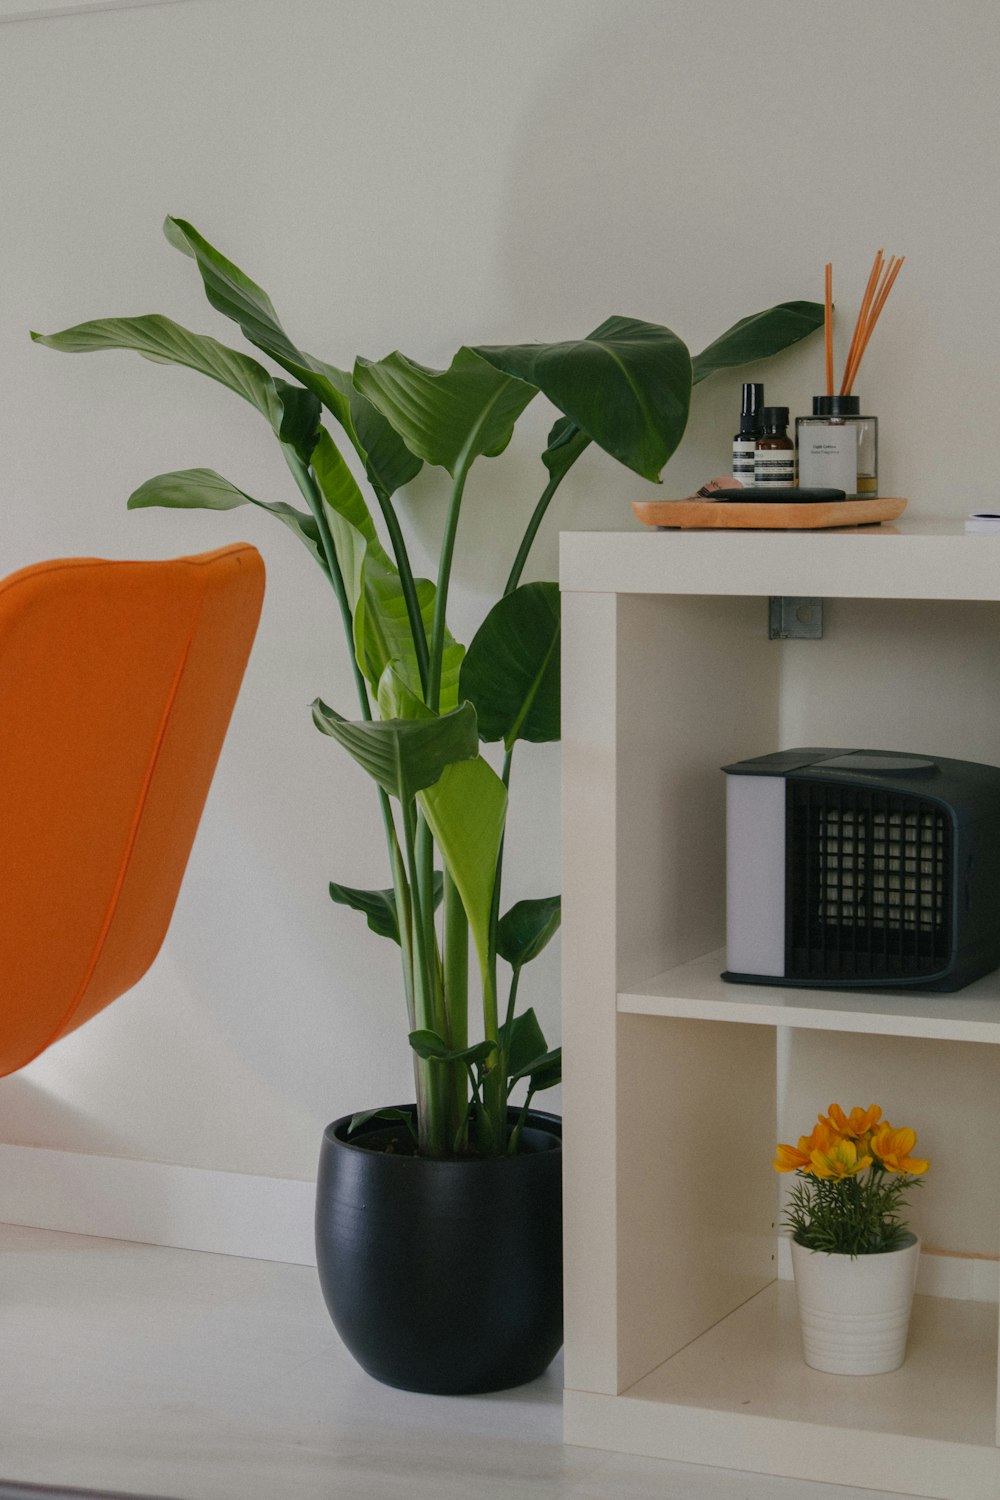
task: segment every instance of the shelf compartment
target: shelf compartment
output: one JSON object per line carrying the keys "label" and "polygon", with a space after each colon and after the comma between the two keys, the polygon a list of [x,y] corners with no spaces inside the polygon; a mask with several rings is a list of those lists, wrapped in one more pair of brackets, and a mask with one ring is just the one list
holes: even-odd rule
{"label": "shelf compartment", "polygon": [[1000,1486],[1000,1450],[996,1445],[997,1325],[992,1305],[925,1297],[915,1298],[906,1364],[888,1376],[856,1378],[827,1375],[809,1369],[802,1360],[793,1285],[776,1281],[623,1393],[613,1397],[571,1390],[566,1393],[567,1441],[674,1460],[956,1500],[994,1500]]}
{"label": "shelf compartment", "polygon": [[847,1032],[928,1038],[939,1040],[1000,1044],[1000,970],[953,994],[836,990],[728,983],[720,978],[726,962],[725,949],[718,949],[618,993],[618,1012]]}

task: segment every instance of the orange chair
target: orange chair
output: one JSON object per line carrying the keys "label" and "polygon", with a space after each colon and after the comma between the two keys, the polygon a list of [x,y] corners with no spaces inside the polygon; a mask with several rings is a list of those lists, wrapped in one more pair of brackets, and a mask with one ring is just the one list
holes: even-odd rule
{"label": "orange chair", "polygon": [[28,567],[0,581],[0,1077],[17,1070],[135,984],[156,957],[167,928],[255,633],[264,591],[264,564],[254,547],[239,543],[213,552],[156,563],[64,558]]}

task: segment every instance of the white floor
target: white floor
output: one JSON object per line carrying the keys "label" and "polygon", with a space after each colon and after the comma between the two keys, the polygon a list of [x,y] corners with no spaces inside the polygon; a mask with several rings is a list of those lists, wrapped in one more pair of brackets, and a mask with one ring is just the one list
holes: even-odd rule
{"label": "white floor", "polygon": [[348,1356],[331,1328],[312,1269],[0,1225],[0,1479],[131,1491],[179,1500],[654,1500],[876,1500],[875,1493],[660,1462],[561,1445],[560,1366],[529,1387],[485,1398],[431,1398],[396,1392],[369,1380]]}

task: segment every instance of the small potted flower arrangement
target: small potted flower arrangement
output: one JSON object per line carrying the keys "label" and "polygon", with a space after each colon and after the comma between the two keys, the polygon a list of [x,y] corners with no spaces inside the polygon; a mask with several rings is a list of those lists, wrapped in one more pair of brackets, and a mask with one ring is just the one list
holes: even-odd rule
{"label": "small potted flower arrangement", "polygon": [[819,1115],[810,1135],[800,1137],[797,1146],[778,1144],[774,1161],[776,1171],[796,1175],[783,1220],[791,1235],[793,1267],[806,1363],[815,1369],[838,1374],[878,1374],[898,1368],[903,1363],[920,1243],[899,1216],[911,1187],[918,1186],[930,1163],[913,1157],[917,1136],[911,1128],[893,1128],[877,1105],[845,1111],[837,1104],[830,1104],[828,1115]]}

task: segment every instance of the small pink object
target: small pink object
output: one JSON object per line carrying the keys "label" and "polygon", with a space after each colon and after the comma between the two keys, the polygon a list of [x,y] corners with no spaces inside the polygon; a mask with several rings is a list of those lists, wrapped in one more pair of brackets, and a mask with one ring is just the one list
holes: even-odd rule
{"label": "small pink object", "polygon": [[743,488],[741,481],[727,475],[706,482],[691,499],[704,498],[711,498],[714,493],[721,489]]}

